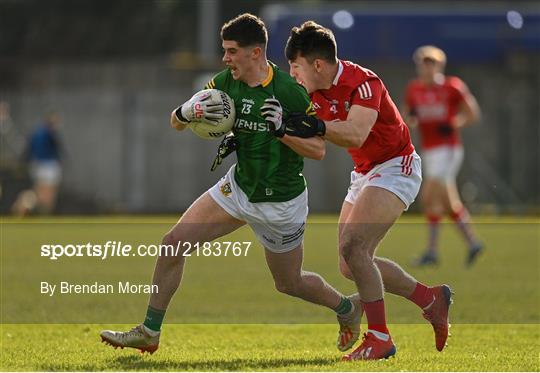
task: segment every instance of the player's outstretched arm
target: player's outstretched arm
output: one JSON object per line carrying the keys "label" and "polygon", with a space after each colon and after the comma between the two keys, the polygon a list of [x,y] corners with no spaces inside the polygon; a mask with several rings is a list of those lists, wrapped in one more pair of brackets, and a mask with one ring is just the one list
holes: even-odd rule
{"label": "player's outstretched arm", "polygon": [[303,138],[285,135],[279,139],[280,141],[289,147],[294,151],[303,157],[312,159],[317,160],[321,160],[324,158],[326,150],[325,142],[322,138],[318,136],[307,138]]}
{"label": "player's outstretched arm", "polygon": [[367,138],[372,128],[376,121],[378,114],[377,110],[358,105],[353,105],[350,109],[347,119],[344,121],[340,121],[326,122],[326,132],[324,138],[338,146],[349,148],[350,147],[361,147]]}

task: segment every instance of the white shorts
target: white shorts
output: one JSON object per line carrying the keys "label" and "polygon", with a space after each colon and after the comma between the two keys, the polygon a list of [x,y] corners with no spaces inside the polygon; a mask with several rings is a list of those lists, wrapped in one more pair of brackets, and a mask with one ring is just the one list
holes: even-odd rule
{"label": "white shorts", "polygon": [[362,174],[355,171],[351,171],[351,181],[345,201],[354,204],[358,196],[363,189],[368,186],[373,186],[385,189],[396,195],[406,206],[404,210],[407,210],[414,201],[419,191],[422,179],[421,168],[421,160],[417,153],[413,152],[410,156],[398,156],[376,166],[366,174]]}
{"label": "white shorts", "polygon": [[234,179],[234,172],[235,166],[233,165],[224,177],[208,191],[211,197],[226,211],[236,219],[247,222],[253,230],[260,243],[267,249],[276,253],[282,253],[287,252],[299,246],[303,239],[308,210],[308,197],[307,188],[298,196],[286,202],[266,202],[252,203],[248,201],[248,197],[240,188]]}
{"label": "white shorts", "polygon": [[424,163],[424,171],[427,178],[436,179],[442,182],[454,181],[456,178],[464,158],[464,151],[462,145],[443,145],[422,152],[422,156]]}
{"label": "white shorts", "polygon": [[30,173],[32,178],[35,183],[48,184],[52,186],[60,184],[61,176],[62,172],[60,162],[53,160],[48,161],[33,161],[31,164]]}

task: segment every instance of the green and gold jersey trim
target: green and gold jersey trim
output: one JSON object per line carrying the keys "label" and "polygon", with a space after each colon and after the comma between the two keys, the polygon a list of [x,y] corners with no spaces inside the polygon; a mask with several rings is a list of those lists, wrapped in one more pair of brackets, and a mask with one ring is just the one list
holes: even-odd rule
{"label": "green and gold jersey trim", "polygon": [[274,74],[273,67],[269,64],[267,64],[268,68],[268,73],[266,78],[261,82],[261,86],[263,87],[267,87],[271,82],[273,78]]}
{"label": "green and gold jersey trim", "polygon": [[214,79],[212,79],[205,85],[204,89],[215,89],[215,83]]}
{"label": "green and gold jersey trim", "polygon": [[311,116],[316,116],[316,113],[314,108],[313,107],[313,103],[310,101],[308,106],[305,111],[306,115]]}
{"label": "green and gold jersey trim", "polygon": [[[267,77],[260,83],[263,88],[268,86],[271,82],[274,76],[274,70],[272,66],[268,64],[268,72]],[[216,85],[214,79],[212,79],[205,85],[204,89],[215,89]]]}

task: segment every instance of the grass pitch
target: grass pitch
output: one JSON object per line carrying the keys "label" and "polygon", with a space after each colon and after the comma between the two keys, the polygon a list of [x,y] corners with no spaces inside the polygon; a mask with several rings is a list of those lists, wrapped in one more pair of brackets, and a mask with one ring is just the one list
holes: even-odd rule
{"label": "grass pitch", "polygon": [[[102,325],[3,325],[2,370],[89,371],[262,371],[499,371],[539,371],[538,348],[539,332],[538,325],[453,325],[450,344],[442,354],[434,349],[432,332],[429,325],[395,325],[391,327],[398,350],[396,356],[385,361],[348,363],[340,361],[340,354],[334,346],[335,325],[195,325],[191,324],[166,326],[159,350],[152,355],[141,355],[138,351],[125,349],[113,349],[100,343],[97,334]],[[127,328],[132,325],[116,326]]]}
{"label": "grass pitch", "polygon": [[[386,361],[346,363],[340,361],[341,354],[335,347],[336,328],[333,315],[325,309],[276,293],[265,263],[262,249],[255,241],[247,257],[201,257],[189,259],[181,289],[175,297],[166,318],[160,349],[153,355],[142,356],[135,350],[115,350],[100,343],[99,331],[104,328],[130,328],[142,320],[146,307],[147,295],[60,295],[52,297],[40,293],[40,281],[109,282],[124,280],[147,284],[152,274],[154,258],[131,257],[102,260],[95,258],[63,258],[53,261],[40,256],[39,246],[45,243],[120,240],[127,242],[159,242],[162,234],[176,218],[146,218],[121,218],[39,219],[22,221],[3,219],[1,230],[1,293],[0,370],[86,371],[91,370],[124,371],[138,370],[149,371],[230,371],[402,371],[539,371],[540,335],[540,234],[538,219],[479,219],[476,229],[487,246],[487,251],[475,267],[467,270],[462,266],[466,249],[452,226],[444,226],[441,236],[441,264],[438,268],[414,269],[409,266],[412,257],[422,249],[426,233],[421,219],[405,217],[396,225],[380,247],[379,254],[395,259],[421,281],[432,284],[446,282],[456,291],[455,303],[451,310],[452,332],[448,347],[441,354],[435,350],[431,327],[421,318],[419,310],[409,302],[391,295],[387,296],[388,321],[398,350],[396,357]],[[312,218],[306,234],[305,268],[320,273],[334,286],[345,293],[353,292],[353,285],[337,272],[335,217]],[[229,236],[228,240],[255,240],[249,229],[242,229]]]}

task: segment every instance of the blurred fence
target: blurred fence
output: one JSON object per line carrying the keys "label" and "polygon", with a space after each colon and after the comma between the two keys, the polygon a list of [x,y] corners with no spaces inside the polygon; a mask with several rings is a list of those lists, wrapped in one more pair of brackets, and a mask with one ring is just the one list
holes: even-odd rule
{"label": "blurred fence", "polygon": [[[207,77],[220,68],[219,59],[201,61],[189,51],[181,54],[163,53],[156,56],[101,58],[70,58],[39,60],[18,57],[0,59],[3,74],[1,82],[0,101],[9,101],[13,123],[21,134],[28,134],[47,108],[57,108],[63,117],[62,135],[67,151],[63,191],[74,198],[65,202],[67,211],[176,212],[182,211],[224,173],[231,160],[214,173],[208,171],[218,143],[199,139],[190,133],[177,133],[168,126],[170,111],[188,98]],[[483,117],[479,125],[462,131],[466,147],[466,158],[459,180],[464,199],[473,210],[491,212],[538,212],[540,205],[540,78],[538,53],[517,50],[491,61],[449,63],[448,73],[457,75],[466,81],[482,107]],[[306,176],[310,190],[311,211],[338,211],[346,191],[352,164],[345,151],[329,144],[326,159],[320,162],[306,160]],[[414,67],[410,61],[367,58],[357,62],[377,72],[384,81],[396,103],[401,102],[405,85],[414,74]],[[1,206],[4,213],[9,205],[5,194]],[[4,190],[10,182],[8,176],[3,176]],[[89,202],[78,206],[77,198]],[[218,26],[208,32],[217,32]]]}

